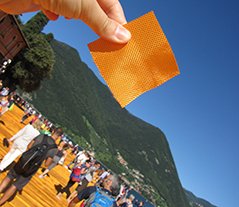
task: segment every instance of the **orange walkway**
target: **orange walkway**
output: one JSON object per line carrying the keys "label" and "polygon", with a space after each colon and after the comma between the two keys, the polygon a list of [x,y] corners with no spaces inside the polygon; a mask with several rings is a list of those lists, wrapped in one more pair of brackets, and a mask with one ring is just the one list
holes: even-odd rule
{"label": "orange walkway", "polygon": [[[37,173],[23,190],[21,195],[18,193],[12,201],[6,203],[4,206],[9,207],[7,206],[26,207],[58,207],[67,206],[66,197],[65,193],[60,201],[56,197],[57,192],[54,185],[60,185],[65,186],[68,180],[70,174],[67,169],[59,165],[49,172],[50,177],[47,176],[43,179],[38,178],[41,172],[40,169]],[[5,125],[0,123],[0,158],[1,160],[10,148],[3,147],[2,142],[3,138],[5,137],[9,138],[25,125],[19,123],[24,112],[18,108],[19,107],[14,106],[13,111],[9,111],[4,114],[0,119],[0,120],[4,121]],[[64,164],[68,164],[71,159],[73,159],[74,156],[68,155]],[[0,174],[0,180],[2,180],[6,174],[6,172]],[[74,188],[74,185],[71,189],[71,192]]]}

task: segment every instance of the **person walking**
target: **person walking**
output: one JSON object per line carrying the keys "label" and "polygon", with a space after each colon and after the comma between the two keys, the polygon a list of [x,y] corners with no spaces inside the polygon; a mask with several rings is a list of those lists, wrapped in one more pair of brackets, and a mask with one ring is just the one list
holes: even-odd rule
{"label": "person walking", "polygon": [[39,174],[39,178],[44,178],[50,170],[51,170],[58,165],[58,164],[62,157],[65,157],[67,154],[68,145],[64,142],[63,142],[58,146],[58,150],[56,154],[53,158],[53,162],[48,166],[40,176]]}
{"label": "person walking", "polygon": [[8,139],[6,140],[9,142],[13,142],[13,143],[8,153],[5,155],[0,164],[0,172],[7,168],[16,158],[24,152],[25,152],[29,143],[36,137],[40,134],[39,129],[40,131],[41,123],[38,119],[33,125],[29,124],[27,125],[16,133],[15,135]]}
{"label": "person walking", "polygon": [[85,200],[84,205],[85,207],[96,206],[103,206],[112,207],[110,206],[116,207],[118,206],[113,195],[117,194],[116,191],[118,190],[119,186],[118,178],[114,175],[109,175],[104,181],[102,184],[103,187],[101,188],[95,186],[91,186],[86,188],[77,195],[68,205],[68,207],[74,207],[79,202]]}
{"label": "person walking", "polygon": [[83,177],[87,172],[88,170],[91,166],[90,160],[87,160],[84,165],[79,163],[72,169],[72,173],[71,174],[68,182],[66,186],[62,188],[60,192],[58,193],[56,197],[59,199],[61,199],[62,194],[65,192],[67,194],[67,198],[71,195],[70,188],[76,183],[82,182],[81,181]]}
{"label": "person walking", "polygon": [[12,169],[8,173],[5,177],[0,184],[0,193],[4,193],[0,200],[0,206],[4,204],[11,196],[13,196],[16,191],[21,191],[24,187],[30,181],[33,176],[41,166],[41,165],[45,160],[45,166],[49,166],[51,163],[54,156],[57,152],[57,148],[56,141],[63,133],[62,128],[56,128],[53,132],[51,136],[44,135],[40,135],[33,139],[28,146],[28,150],[24,153]]}

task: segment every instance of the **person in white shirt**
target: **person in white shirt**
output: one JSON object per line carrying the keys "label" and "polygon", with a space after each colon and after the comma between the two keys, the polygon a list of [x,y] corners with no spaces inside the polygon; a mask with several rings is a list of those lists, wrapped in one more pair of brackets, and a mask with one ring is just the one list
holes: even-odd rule
{"label": "person in white shirt", "polygon": [[29,124],[27,125],[19,131],[12,137],[9,139],[8,140],[9,142],[13,142],[11,148],[7,154],[5,155],[0,164],[0,172],[4,170],[7,167],[20,155],[24,152],[25,152],[29,143],[36,137],[41,134],[40,133],[39,130],[40,130],[41,124],[40,120],[37,120],[33,125]]}
{"label": "person in white shirt", "polygon": [[85,150],[78,152],[77,155],[76,155],[74,160],[67,165],[67,168],[70,169],[71,169],[71,165],[75,165],[73,167],[74,169],[74,167],[77,163],[84,164],[87,159],[89,159],[89,157],[88,153],[85,152]]}
{"label": "person in white shirt", "polygon": [[5,88],[2,88],[0,92],[0,96],[7,96],[9,93],[9,88],[7,87],[3,87]]}
{"label": "person in white shirt", "polygon": [[106,177],[110,175],[110,170],[105,170],[107,171],[104,171],[101,175],[99,179],[99,182],[103,181]]}

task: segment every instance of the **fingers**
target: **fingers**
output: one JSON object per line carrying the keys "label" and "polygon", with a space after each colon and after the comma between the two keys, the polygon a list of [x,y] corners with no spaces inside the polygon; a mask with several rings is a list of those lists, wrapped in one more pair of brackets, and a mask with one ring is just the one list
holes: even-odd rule
{"label": "fingers", "polygon": [[98,35],[110,41],[118,43],[124,43],[128,42],[131,37],[131,35],[129,31],[125,29],[122,25],[126,23],[126,20],[121,6],[118,0],[3,0],[0,4],[0,9],[4,10],[5,12],[13,14],[18,14],[24,12],[34,11],[42,9],[45,15],[51,20],[56,20],[59,15],[69,18],[80,19],[93,29]]}
{"label": "fingers", "polygon": [[110,18],[123,25],[127,23],[122,7],[119,1],[117,0],[97,0],[100,6],[109,18]]}
{"label": "fingers", "polygon": [[26,12],[31,12],[39,10],[40,7],[32,2],[31,0],[23,0],[25,1],[17,0],[4,0],[0,1],[0,10],[1,10],[7,13],[12,14],[20,14]]}
{"label": "fingers", "polygon": [[[61,15],[69,18],[80,19],[93,29],[97,34],[103,38],[113,42],[120,43],[124,43],[128,42],[131,37],[130,32],[124,28],[121,24],[126,23],[122,8],[118,1],[114,0],[99,0],[99,3],[95,0],[39,0],[34,0],[35,3],[40,5],[46,10],[57,15]],[[47,15],[51,17],[48,13]]]}
{"label": "fingers", "polygon": [[[85,0],[87,1],[82,1],[82,11],[80,17],[83,21],[93,29],[98,35],[107,40],[118,43],[127,43],[131,37],[131,36],[130,32],[121,25],[121,23],[125,23],[126,21],[121,7],[117,2],[113,4],[106,4],[102,5],[103,1],[101,0],[101,5],[100,5],[95,1],[97,0]],[[120,11],[123,16],[123,18],[121,14],[118,17],[111,12]],[[107,14],[106,12],[110,13],[115,18],[110,18]],[[104,1],[107,3],[107,1],[105,0]],[[119,20],[120,22],[117,21]]]}
{"label": "fingers", "polygon": [[51,12],[47,10],[42,9],[42,12],[47,16],[49,20],[53,20],[54,21],[58,19],[59,15],[55,15],[57,14]]}

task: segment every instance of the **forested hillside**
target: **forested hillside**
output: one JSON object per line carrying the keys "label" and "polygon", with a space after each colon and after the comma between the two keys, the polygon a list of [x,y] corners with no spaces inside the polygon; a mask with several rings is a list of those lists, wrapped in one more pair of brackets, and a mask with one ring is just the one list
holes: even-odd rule
{"label": "forested hillside", "polygon": [[205,200],[201,198],[196,197],[193,193],[187,190],[185,190],[185,193],[190,203],[191,207],[216,207],[216,206]]}
{"label": "forested hillside", "polygon": [[145,194],[149,193],[150,198],[156,203],[162,206],[179,207],[188,207],[189,205],[178,177],[174,162],[165,136],[161,130],[147,123],[132,115],[126,110],[121,108],[112,96],[107,87],[100,82],[86,64],[82,62],[78,53],[75,49],[65,44],[54,40],[51,45],[55,53],[55,64],[51,80],[44,81],[42,87],[34,95],[33,104],[52,121],[65,127],[78,136],[81,140],[85,139],[96,152],[96,156],[115,171],[119,173],[125,173],[127,178],[132,182],[135,182],[135,178],[128,174],[128,170],[117,161],[116,157],[120,154],[128,163],[127,168],[137,171],[144,176],[143,182],[140,190]]}

